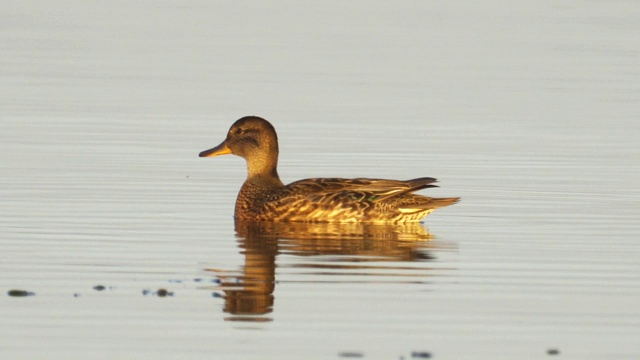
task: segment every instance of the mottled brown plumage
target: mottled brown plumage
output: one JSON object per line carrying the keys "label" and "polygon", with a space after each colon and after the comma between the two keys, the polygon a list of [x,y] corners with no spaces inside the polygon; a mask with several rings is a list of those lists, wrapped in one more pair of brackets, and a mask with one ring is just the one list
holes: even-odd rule
{"label": "mottled brown plumage", "polygon": [[405,181],[361,178],[352,179],[336,178],[315,178],[300,180],[285,186],[280,180],[277,171],[277,164],[279,152],[276,131],[269,122],[259,117],[249,116],[240,119],[232,125],[225,140],[220,145],[200,153],[199,157],[205,157],[232,154],[244,157],[247,163],[248,176],[240,191],[236,202],[235,219],[266,221],[319,222],[355,222],[390,223],[417,222],[437,208],[454,204],[460,198],[432,198],[412,193],[418,190],[436,186],[434,178],[419,178]]}

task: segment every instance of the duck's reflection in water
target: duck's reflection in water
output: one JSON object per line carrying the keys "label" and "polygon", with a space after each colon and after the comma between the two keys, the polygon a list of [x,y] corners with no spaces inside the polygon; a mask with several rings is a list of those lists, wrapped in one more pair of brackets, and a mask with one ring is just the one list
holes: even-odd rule
{"label": "duck's reflection in water", "polygon": [[[232,321],[270,321],[271,318],[264,316],[273,310],[274,300],[273,294],[276,283],[276,259],[278,255],[304,257],[313,261],[289,261],[286,266],[290,268],[314,269],[313,274],[329,275],[386,276],[381,270],[415,270],[416,268],[397,264],[386,266],[366,264],[373,262],[410,262],[427,261],[434,258],[430,250],[435,246],[429,241],[432,237],[422,224],[388,225],[314,223],[278,223],[237,221],[235,225],[240,251],[245,256],[245,264],[238,273],[208,268],[221,282],[214,290],[222,291],[225,302],[224,311],[233,315],[225,319]],[[394,278],[394,282],[402,281]],[[334,279],[327,279],[327,283]]]}

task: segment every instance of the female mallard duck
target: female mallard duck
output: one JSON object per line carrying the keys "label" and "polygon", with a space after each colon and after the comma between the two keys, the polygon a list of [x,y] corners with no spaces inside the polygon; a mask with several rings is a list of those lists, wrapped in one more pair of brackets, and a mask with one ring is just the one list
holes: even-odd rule
{"label": "female mallard duck", "polygon": [[226,138],[220,145],[200,153],[199,157],[210,157],[227,154],[232,154],[243,157],[247,161],[248,175],[237,197],[235,211],[235,219],[263,221],[400,223],[419,221],[435,209],[454,204],[460,198],[434,198],[413,194],[417,190],[436,186],[434,178],[419,178],[405,181],[361,178],[352,179],[336,178],[315,178],[299,180],[288,185],[282,183],[277,172],[277,164],[279,151],[276,132],[273,126],[266,120],[255,116],[247,116],[236,121],[230,128]]}

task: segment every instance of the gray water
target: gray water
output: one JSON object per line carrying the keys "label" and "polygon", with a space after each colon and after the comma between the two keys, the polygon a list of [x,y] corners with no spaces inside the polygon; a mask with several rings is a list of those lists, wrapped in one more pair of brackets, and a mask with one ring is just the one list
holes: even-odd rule
{"label": "gray water", "polygon": [[[638,230],[640,63],[640,7],[635,1],[492,2],[322,2],[190,2],[154,1],[91,3],[67,0],[60,2],[10,1],[0,13],[0,198],[0,357],[9,359],[348,358],[536,359],[543,358],[637,359],[640,355],[640,276]],[[318,176],[406,178],[433,176],[441,187],[421,192],[428,196],[462,196],[461,203],[433,212],[422,225],[399,227],[276,225],[264,227],[233,225],[233,203],[247,171],[240,157],[198,158],[197,152],[218,144],[237,117],[256,114],[271,120],[279,133],[281,153],[279,171],[284,182]],[[9,296],[9,290],[26,290],[31,296]]]}

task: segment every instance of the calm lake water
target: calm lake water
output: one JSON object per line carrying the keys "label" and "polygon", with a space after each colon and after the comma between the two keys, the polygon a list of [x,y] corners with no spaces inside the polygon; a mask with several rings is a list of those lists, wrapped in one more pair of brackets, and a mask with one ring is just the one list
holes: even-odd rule
{"label": "calm lake water", "polygon": [[[1,126],[0,219],[0,357],[8,359],[304,359],[421,359],[640,359],[640,277],[639,204],[640,6],[634,1],[573,1],[452,3],[448,2],[263,2],[153,1],[94,3],[66,0],[62,2],[9,2],[0,13],[0,115]],[[462,196],[460,204],[435,211],[422,225],[391,227],[319,225],[233,224],[233,204],[246,172],[242,158],[198,159],[198,152],[218,144],[236,118],[256,114],[271,120],[280,137],[280,174],[285,182],[311,177],[439,178],[440,187],[421,192],[431,196]]]}

